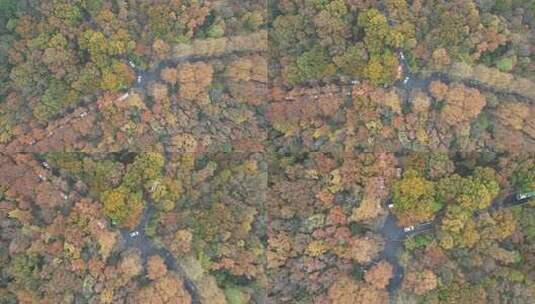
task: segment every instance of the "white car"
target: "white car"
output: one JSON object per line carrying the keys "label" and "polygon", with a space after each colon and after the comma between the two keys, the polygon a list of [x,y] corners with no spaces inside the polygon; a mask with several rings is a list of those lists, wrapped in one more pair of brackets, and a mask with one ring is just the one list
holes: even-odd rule
{"label": "white car", "polygon": [[124,94],[118,98],[118,101],[122,101],[129,97],[129,93],[126,93]]}
{"label": "white car", "polygon": [[410,79],[411,78],[407,77],[403,80],[403,84],[407,84]]}
{"label": "white car", "polygon": [[48,163],[46,162],[42,162],[42,166],[47,169],[50,169],[50,167]]}
{"label": "white car", "polygon": [[133,68],[136,68],[136,66],[132,60],[130,60],[128,61],[129,65]]}
{"label": "white car", "polygon": [[403,52],[400,52],[400,56],[402,60],[405,60],[405,56],[404,56]]}
{"label": "white car", "polygon": [[137,76],[137,82],[140,83],[141,83],[142,79],[142,76]]}
{"label": "white car", "polygon": [[519,200],[523,200],[527,198],[534,197],[535,195],[535,191],[531,191],[533,192],[521,193],[516,195],[516,199]]}
{"label": "white car", "polygon": [[131,238],[135,237],[139,235],[139,231],[132,231],[134,232],[130,232],[129,235]]}
{"label": "white car", "polygon": [[404,232],[410,232],[414,230],[415,228],[412,224],[411,226],[405,227],[403,229]]}
{"label": "white car", "polygon": [[394,206],[394,204],[389,204],[386,206],[390,209],[392,209]]}

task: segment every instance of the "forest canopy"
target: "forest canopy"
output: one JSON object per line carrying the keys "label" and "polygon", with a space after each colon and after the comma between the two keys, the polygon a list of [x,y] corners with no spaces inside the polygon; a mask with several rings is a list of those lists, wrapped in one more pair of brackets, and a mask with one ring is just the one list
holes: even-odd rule
{"label": "forest canopy", "polygon": [[206,0],[0,0],[0,303],[78,303],[221,304],[300,303],[304,304],[535,303],[535,55],[535,0],[276,0],[272,1]]}

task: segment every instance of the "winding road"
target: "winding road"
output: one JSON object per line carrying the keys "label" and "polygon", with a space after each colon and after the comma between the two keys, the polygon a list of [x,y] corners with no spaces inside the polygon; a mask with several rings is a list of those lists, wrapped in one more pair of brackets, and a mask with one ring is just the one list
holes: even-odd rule
{"label": "winding road", "polygon": [[[176,258],[166,249],[162,247],[155,246],[153,242],[145,232],[145,229],[155,209],[149,196],[145,196],[146,205],[141,220],[135,229],[132,230],[114,227],[119,230],[124,241],[124,247],[122,251],[132,248],[137,249],[144,264],[146,264],[149,257],[155,255],[159,255],[165,262],[168,269],[176,272],[180,275],[184,282],[184,286],[191,296],[193,304],[212,303],[220,303],[216,301],[212,301],[213,296],[224,297],[223,293],[218,293],[215,281],[200,271],[200,265],[195,264],[195,259],[185,257],[184,260],[187,264],[180,261]],[[78,190],[75,185],[77,181],[75,178],[49,165],[46,158],[43,154],[34,154],[35,159],[40,162],[42,166],[58,179],[66,181],[69,186],[70,192],[74,192],[79,197],[87,197],[87,192]],[[113,153],[118,161],[126,161],[123,159],[124,153]],[[201,277],[193,278],[187,273],[202,273]],[[207,286],[212,292],[212,294],[204,294],[203,291]]]}
{"label": "winding road", "polygon": [[[383,226],[380,231],[381,234],[385,241],[384,251],[382,253],[379,257],[379,259],[384,259],[393,266],[393,278],[389,281],[388,290],[391,295],[399,288],[403,278],[404,270],[399,261],[399,254],[403,247],[403,241],[406,237],[416,235],[429,230],[434,229],[435,225],[440,223],[442,219],[442,216],[437,215],[432,222],[421,224],[415,227],[415,229],[409,232],[405,232],[402,227],[398,226],[397,220],[393,214],[389,213]],[[517,193],[509,191],[505,191],[498,195],[487,208],[479,212],[484,211],[495,212],[503,208],[507,208],[527,203],[530,199],[517,200]],[[393,203],[389,200],[386,205]]]}

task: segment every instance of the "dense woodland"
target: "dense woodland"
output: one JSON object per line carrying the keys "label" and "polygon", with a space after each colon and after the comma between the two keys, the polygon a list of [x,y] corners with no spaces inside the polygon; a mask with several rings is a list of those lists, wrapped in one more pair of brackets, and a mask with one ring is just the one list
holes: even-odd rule
{"label": "dense woodland", "polygon": [[416,303],[533,303],[535,299],[535,198],[515,205],[516,195],[535,189],[535,0],[273,0],[267,1],[203,0],[0,0],[0,303],[185,303],[220,304],[273,303],[349,304]]}

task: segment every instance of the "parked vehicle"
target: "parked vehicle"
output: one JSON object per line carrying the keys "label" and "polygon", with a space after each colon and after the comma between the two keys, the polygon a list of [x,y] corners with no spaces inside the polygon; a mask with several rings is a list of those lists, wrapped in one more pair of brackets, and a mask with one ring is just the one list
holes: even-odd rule
{"label": "parked vehicle", "polygon": [[415,226],[411,225],[412,226],[405,227],[404,226],[403,231],[407,233],[408,232],[410,232],[415,230]]}
{"label": "parked vehicle", "polygon": [[122,101],[129,97],[129,93],[126,93],[124,94],[118,98],[118,101]]}
{"label": "parked vehicle", "polygon": [[521,193],[517,194],[516,197],[517,200],[522,200],[535,197],[535,191],[530,191],[532,192]]}

